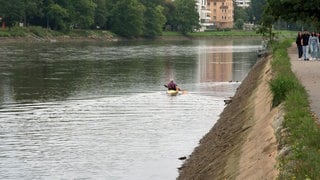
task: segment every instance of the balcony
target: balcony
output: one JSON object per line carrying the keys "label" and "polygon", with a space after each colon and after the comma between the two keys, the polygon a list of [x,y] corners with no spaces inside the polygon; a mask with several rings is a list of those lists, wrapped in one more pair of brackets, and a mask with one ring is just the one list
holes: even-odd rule
{"label": "balcony", "polygon": [[219,9],[228,9],[229,7],[225,5],[223,5],[219,7],[221,8]]}
{"label": "balcony", "polygon": [[211,22],[204,22],[206,23],[201,23],[202,27],[203,26],[209,27],[207,26],[213,26],[215,24]]}
{"label": "balcony", "polygon": [[202,9],[201,11],[204,13],[211,14],[211,13],[210,9]]}

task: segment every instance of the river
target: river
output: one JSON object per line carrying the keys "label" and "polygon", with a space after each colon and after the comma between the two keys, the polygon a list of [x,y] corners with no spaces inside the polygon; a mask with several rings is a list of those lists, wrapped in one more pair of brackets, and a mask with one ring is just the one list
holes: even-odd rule
{"label": "river", "polygon": [[[175,179],[179,173],[177,169],[182,163],[178,158],[184,156],[188,156],[197,145],[199,140],[215,123],[224,107],[223,100],[233,96],[235,91],[257,60],[257,52],[261,47],[261,41],[253,39],[209,39],[205,40],[171,41],[139,41],[68,43],[38,43],[0,44],[0,179],[135,179],[139,180]],[[166,95],[164,86],[172,77],[186,93],[174,97]]]}

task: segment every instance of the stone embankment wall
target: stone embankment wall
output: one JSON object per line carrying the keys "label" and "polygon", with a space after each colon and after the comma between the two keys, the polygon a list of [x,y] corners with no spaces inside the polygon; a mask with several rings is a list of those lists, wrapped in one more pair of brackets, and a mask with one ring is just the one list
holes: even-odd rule
{"label": "stone embankment wall", "polygon": [[268,56],[259,60],[239,87],[230,104],[226,106],[219,119],[212,129],[201,139],[199,145],[185,162],[179,170],[180,174],[178,178],[182,180],[189,179],[246,179],[276,179],[278,173],[276,168],[277,144],[275,132],[279,125],[279,120],[283,117],[281,108],[272,108],[272,94],[269,87],[269,81],[272,77],[271,62],[272,57]]}

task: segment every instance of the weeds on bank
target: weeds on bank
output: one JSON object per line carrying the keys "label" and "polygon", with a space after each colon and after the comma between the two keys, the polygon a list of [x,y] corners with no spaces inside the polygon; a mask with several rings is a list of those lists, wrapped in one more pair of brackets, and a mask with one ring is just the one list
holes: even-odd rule
{"label": "weeds on bank", "polygon": [[217,31],[218,30],[214,31],[209,31],[199,32],[189,33],[189,35],[197,37],[205,36],[203,37],[212,36],[224,36],[228,37],[237,36],[260,36],[262,35],[258,34],[254,31],[250,31],[236,30],[228,30],[222,31],[224,30]]}
{"label": "weeds on bank", "polygon": [[[216,30],[212,31],[196,32],[188,33],[187,36],[194,37],[208,37],[212,36],[225,37],[230,37],[237,36],[241,37],[241,36],[245,37],[252,36],[260,36],[262,35],[258,34],[254,31],[233,30],[224,30],[217,31],[219,30]],[[178,32],[168,31],[164,31],[162,34],[162,36],[183,36],[182,34]]]}
{"label": "weeds on bank", "polygon": [[274,79],[271,80],[270,84],[271,90],[273,93],[273,105],[274,107],[279,105],[280,103],[284,101],[286,97],[288,92],[292,89],[294,89],[299,86],[298,82],[294,75],[291,71],[291,66],[289,58],[287,54],[286,48],[289,44],[284,43],[282,44],[274,43],[273,46],[273,50],[274,58],[272,62],[272,66],[273,70],[276,74]]}
{"label": "weeds on bank", "polygon": [[77,29],[71,30],[67,32],[56,31],[44,28],[37,26],[30,26],[28,27],[13,27],[10,29],[8,28],[4,29],[0,29],[0,37],[25,37],[29,35],[36,36],[41,38],[64,35],[78,37],[94,37],[109,36],[111,37],[116,35],[108,31],[98,30],[85,30]]}
{"label": "weeds on bank", "polygon": [[279,156],[279,175],[278,179],[318,179],[320,174],[320,131],[310,111],[308,96],[304,88],[297,79],[291,70],[290,60],[287,53],[287,48],[291,46],[292,40],[287,40],[273,45],[273,52],[274,58],[272,63],[272,67],[275,74],[274,78],[270,82],[270,87],[273,94],[273,106],[276,106],[283,102],[285,109],[285,114],[284,121],[282,124],[282,129],[278,135],[280,144],[278,148],[287,149],[287,152]]}
{"label": "weeds on bank", "polygon": [[62,34],[55,31],[54,31],[40,27],[36,26],[22,27],[16,27],[18,26],[10,28],[2,29],[0,31],[0,37],[24,37],[32,34],[39,37],[43,37],[59,35]]}

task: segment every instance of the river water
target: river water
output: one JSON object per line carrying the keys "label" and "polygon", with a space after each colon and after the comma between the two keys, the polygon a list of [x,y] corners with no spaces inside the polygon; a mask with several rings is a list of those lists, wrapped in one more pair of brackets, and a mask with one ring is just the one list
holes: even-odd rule
{"label": "river water", "polygon": [[[155,179],[175,179],[182,162],[177,158],[189,155],[198,144],[199,139],[214,125],[224,107],[223,100],[233,95],[235,91],[257,60],[257,50],[261,48],[261,41],[252,39],[210,39],[206,40],[172,41],[153,41],[94,43],[58,43],[0,44],[0,179],[135,179],[140,180]],[[166,95],[164,86],[172,77],[186,93],[173,97]]]}

